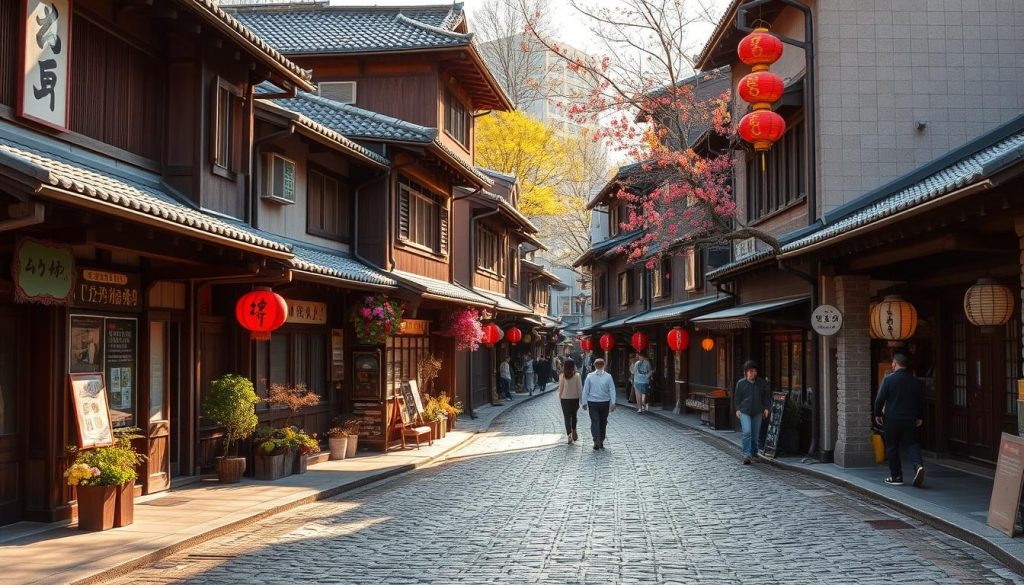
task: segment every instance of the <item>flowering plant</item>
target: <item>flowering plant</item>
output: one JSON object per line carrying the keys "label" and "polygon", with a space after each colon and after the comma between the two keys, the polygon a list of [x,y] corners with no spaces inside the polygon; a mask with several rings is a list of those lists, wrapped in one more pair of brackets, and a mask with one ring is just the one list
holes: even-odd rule
{"label": "flowering plant", "polygon": [[100,470],[96,467],[81,463],[74,464],[65,471],[64,476],[67,479],[68,485],[74,486],[81,485],[88,485],[101,475]]}
{"label": "flowering plant", "polygon": [[75,454],[74,463],[65,471],[64,476],[70,486],[114,486],[134,482],[137,478],[136,467],[147,458],[135,451],[130,444],[132,440],[140,437],[138,428],[132,427],[115,431],[115,445],[80,451],[73,447],[69,448],[69,453]]}
{"label": "flowering plant", "polygon": [[447,328],[442,335],[454,338],[456,342],[456,350],[461,351],[476,351],[483,337],[483,333],[480,320],[481,316],[477,310],[472,308],[465,308],[453,312],[450,317]]}
{"label": "flowering plant", "polygon": [[354,308],[351,319],[357,337],[361,343],[372,345],[379,345],[384,343],[392,331],[397,331],[401,324],[402,308],[398,301],[390,299],[383,294],[364,296],[362,304]]}

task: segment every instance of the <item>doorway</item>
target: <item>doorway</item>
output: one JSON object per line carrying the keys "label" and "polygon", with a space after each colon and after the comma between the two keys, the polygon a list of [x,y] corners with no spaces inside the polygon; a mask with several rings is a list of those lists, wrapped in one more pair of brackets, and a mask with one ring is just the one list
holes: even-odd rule
{"label": "doorway", "polygon": [[171,478],[181,473],[181,450],[182,424],[179,405],[181,396],[181,326],[179,320],[168,314],[156,313],[151,315],[148,324],[148,415],[144,427],[146,434],[148,449],[147,473],[143,483],[144,493],[153,493],[169,489]]}
{"label": "doorway", "polygon": [[9,340],[21,339],[23,343],[0,343],[0,525],[12,523],[20,520],[23,508],[23,477],[24,429],[21,423],[22,419],[18,410],[24,406],[19,403],[19,360],[21,349],[27,345],[19,335],[18,326],[19,319],[13,306],[0,307],[0,339]]}

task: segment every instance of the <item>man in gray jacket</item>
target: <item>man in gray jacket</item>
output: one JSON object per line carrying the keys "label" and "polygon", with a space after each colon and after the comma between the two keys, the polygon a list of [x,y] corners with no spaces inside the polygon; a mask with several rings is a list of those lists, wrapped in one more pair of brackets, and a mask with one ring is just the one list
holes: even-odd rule
{"label": "man in gray jacket", "polygon": [[771,400],[771,393],[767,382],[757,376],[758,372],[756,362],[749,360],[743,364],[744,378],[737,381],[734,393],[734,400],[737,408],[736,415],[741,422],[742,436],[741,454],[743,455],[743,464],[750,464],[752,458],[757,457],[760,434],[761,422],[768,417]]}

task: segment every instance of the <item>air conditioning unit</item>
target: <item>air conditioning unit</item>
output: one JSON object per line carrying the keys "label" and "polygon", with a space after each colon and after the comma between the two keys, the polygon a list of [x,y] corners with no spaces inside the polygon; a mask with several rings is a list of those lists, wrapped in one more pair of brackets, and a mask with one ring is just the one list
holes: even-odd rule
{"label": "air conditioning unit", "polygon": [[296,165],[293,161],[274,153],[266,153],[264,156],[262,190],[261,198],[284,204],[293,204],[295,200],[295,183]]}
{"label": "air conditioning unit", "polygon": [[326,98],[345,104],[355,104],[357,97],[357,85],[355,81],[340,81],[338,82],[320,82],[318,85],[318,92],[320,96]]}

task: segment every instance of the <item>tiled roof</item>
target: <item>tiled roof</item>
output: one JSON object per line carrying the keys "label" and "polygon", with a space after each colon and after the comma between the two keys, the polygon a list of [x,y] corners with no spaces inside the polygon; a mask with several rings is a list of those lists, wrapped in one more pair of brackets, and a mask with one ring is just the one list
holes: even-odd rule
{"label": "tiled roof", "polygon": [[354,142],[337,132],[302,114],[288,109],[282,105],[269,100],[261,99],[257,101],[258,106],[277,111],[283,113],[293,119],[296,123],[333,142],[343,149],[353,154],[378,165],[385,166],[390,166],[390,161],[378,154]]}
{"label": "tiled roof", "polygon": [[552,281],[552,285],[561,290],[567,287],[558,276],[551,272],[544,266],[538,263],[530,261],[525,259],[521,259],[521,263],[523,266]]}
{"label": "tiled roof", "polygon": [[639,314],[626,320],[627,325],[637,325],[680,320],[692,317],[727,301],[731,298],[723,295],[715,295],[678,303],[662,307],[655,307],[645,313]]}
{"label": "tiled roof", "polygon": [[290,262],[295,269],[336,278],[379,286],[396,287],[398,282],[381,271],[375,269],[340,251],[335,251],[296,243],[291,245],[294,256]]}
{"label": "tiled roof", "polygon": [[511,216],[529,233],[535,234],[539,231],[536,226],[524,215],[516,208],[509,203],[504,197],[487,191],[481,191],[477,194],[486,200],[494,202],[503,211]]}
{"label": "tiled roof", "polygon": [[411,50],[416,49],[458,47],[472,44],[472,35],[454,32],[454,28],[464,19],[462,3],[428,6],[390,7],[330,6],[324,3],[249,6],[232,9],[236,18],[258,34],[279,51],[286,54],[357,53]]}
{"label": "tiled roof", "polygon": [[640,238],[643,234],[642,230],[631,230],[593,244],[590,250],[581,255],[572,266],[577,267],[587,263],[595,259],[603,259],[606,255],[615,253],[619,248],[628,244]]}
{"label": "tiled roof", "polygon": [[753,254],[726,264],[706,273],[706,277],[710,280],[716,280],[735,273],[754,265],[765,263],[775,258],[774,250],[769,249],[757,251]]}
{"label": "tiled roof", "polygon": [[418,289],[424,294],[444,300],[454,301],[492,308],[496,305],[493,301],[460,285],[398,270],[394,270],[391,274],[401,281]]}
{"label": "tiled roof", "polygon": [[475,292],[489,299],[495,303],[496,307],[499,311],[504,311],[519,314],[533,314],[533,308],[496,293],[482,289],[474,288]]}

